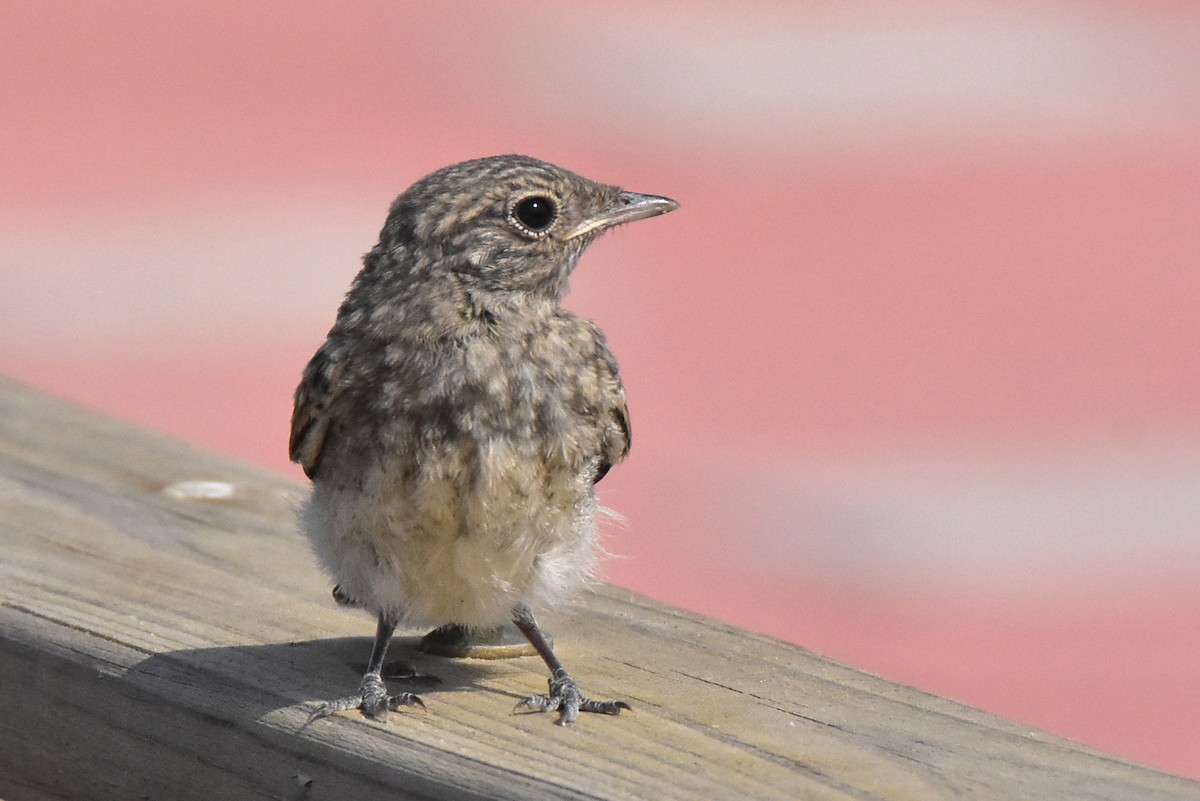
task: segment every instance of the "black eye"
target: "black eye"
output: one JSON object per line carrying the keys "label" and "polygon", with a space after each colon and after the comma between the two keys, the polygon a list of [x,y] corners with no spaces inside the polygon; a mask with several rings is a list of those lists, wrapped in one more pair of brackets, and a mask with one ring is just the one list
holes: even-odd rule
{"label": "black eye", "polygon": [[549,229],[556,219],[557,213],[557,207],[551,198],[541,195],[525,197],[517,203],[513,211],[514,218],[523,226],[533,233],[541,233]]}

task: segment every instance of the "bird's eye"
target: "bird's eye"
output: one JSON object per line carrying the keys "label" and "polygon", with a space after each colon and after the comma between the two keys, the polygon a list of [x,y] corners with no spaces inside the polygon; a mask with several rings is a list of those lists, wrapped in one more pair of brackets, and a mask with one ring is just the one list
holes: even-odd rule
{"label": "bird's eye", "polygon": [[540,234],[548,230],[553,224],[557,216],[557,206],[551,198],[539,195],[522,198],[515,206],[512,213],[515,220],[530,232],[536,234]]}

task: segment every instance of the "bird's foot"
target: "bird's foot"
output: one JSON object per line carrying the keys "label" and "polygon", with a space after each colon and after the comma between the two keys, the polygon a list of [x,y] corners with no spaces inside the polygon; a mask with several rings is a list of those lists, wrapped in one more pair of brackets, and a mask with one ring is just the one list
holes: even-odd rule
{"label": "bird's foot", "polygon": [[306,724],[342,711],[358,708],[366,717],[379,720],[386,720],[389,711],[394,711],[407,706],[418,706],[425,709],[425,704],[418,695],[408,692],[390,695],[379,673],[368,673],[361,682],[357,694],[325,702],[312,711]]}
{"label": "bird's foot", "polygon": [[632,708],[627,702],[618,700],[594,701],[583,696],[574,680],[564,671],[559,670],[549,680],[549,693],[545,695],[533,695],[520,701],[514,709],[514,713],[559,711],[558,725],[566,725],[576,721],[580,712],[588,712],[613,715]]}

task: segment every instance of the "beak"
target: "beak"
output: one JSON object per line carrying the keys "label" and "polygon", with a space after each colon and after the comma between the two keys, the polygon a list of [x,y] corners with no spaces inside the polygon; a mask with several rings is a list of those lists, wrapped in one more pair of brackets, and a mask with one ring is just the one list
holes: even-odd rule
{"label": "beak", "polygon": [[641,194],[625,191],[621,191],[617,196],[617,201],[613,206],[581,222],[567,234],[567,239],[572,239],[592,231],[602,231],[621,224],[667,213],[678,208],[679,203],[667,197]]}

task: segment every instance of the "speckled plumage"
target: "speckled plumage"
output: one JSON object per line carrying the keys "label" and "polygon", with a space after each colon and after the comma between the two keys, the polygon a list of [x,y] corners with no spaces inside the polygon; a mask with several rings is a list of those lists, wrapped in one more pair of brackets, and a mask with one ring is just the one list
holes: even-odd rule
{"label": "speckled plumage", "polygon": [[302,527],[343,595],[379,615],[380,626],[461,624],[483,627],[528,614],[528,607],[552,603],[585,581],[594,566],[596,532],[594,483],[629,452],[629,419],[617,364],[597,326],[559,307],[571,272],[586,246],[612,225],[672,210],[677,205],[668,199],[625,192],[525,156],[505,156],[454,164],[419,181],[395,200],[383,230],[343,303],[326,342],[311,360],[296,393],[289,453],[313,480],[313,492],[301,515]]}

